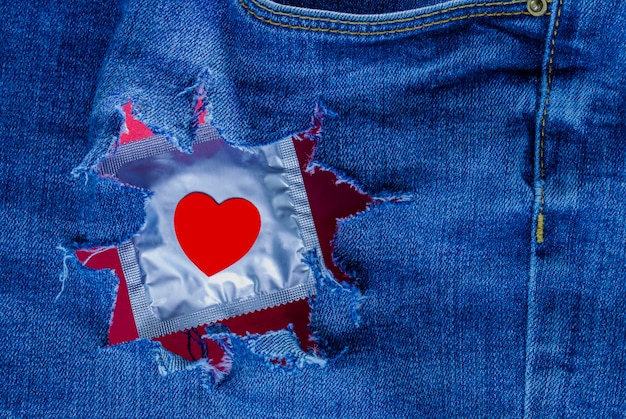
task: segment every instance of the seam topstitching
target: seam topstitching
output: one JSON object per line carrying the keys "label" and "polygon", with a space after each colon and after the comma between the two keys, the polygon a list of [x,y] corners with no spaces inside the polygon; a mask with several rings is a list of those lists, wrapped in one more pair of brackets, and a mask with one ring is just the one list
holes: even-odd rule
{"label": "seam topstitching", "polygon": [[[551,40],[549,60],[548,61],[546,92],[545,102],[543,110],[541,122],[540,137],[539,152],[540,178],[545,180],[545,128],[547,120],[548,108],[550,97],[552,80],[553,62],[556,37],[558,32],[559,20],[561,13],[563,1],[559,0],[556,19],[555,18],[554,28]],[[541,193],[541,203],[537,220],[536,235],[536,239],[537,243],[543,243],[544,239],[544,222],[545,186],[542,184]]]}
{"label": "seam topstitching", "polygon": [[533,218],[535,213],[538,217],[533,221],[534,239],[531,234],[530,243],[531,247],[529,276],[527,285],[526,308],[526,323],[524,357],[524,396],[522,408],[522,418],[529,418],[534,416],[533,404],[536,404],[536,399],[541,397],[537,388],[536,378],[538,363],[540,364],[541,350],[536,349],[541,329],[539,322],[539,314],[537,310],[539,265],[540,256],[538,250],[544,241],[544,209],[546,197],[545,178],[545,128],[547,121],[549,98],[552,89],[553,71],[553,59],[555,52],[555,42],[562,10],[563,0],[559,0],[553,7],[555,14],[549,28],[552,33],[547,32],[542,67],[541,97],[539,101],[536,130],[534,138],[535,142],[534,184],[535,198],[533,205]]}
{"label": "seam topstitching", "polygon": [[[352,25],[364,25],[369,26],[389,24],[404,23],[445,13],[462,9],[475,7],[498,6],[504,6],[527,2],[527,0],[515,0],[504,2],[489,2],[466,4],[435,11],[429,13],[421,14],[405,18],[382,21],[356,21],[308,16],[307,15],[281,12],[270,8],[259,3],[255,0],[249,0],[254,5],[274,15],[300,19],[314,21]],[[243,2],[241,1],[243,7],[250,11]]]}
{"label": "seam topstitching", "polygon": [[[371,36],[409,32],[425,28],[455,21],[478,17],[499,17],[506,16],[531,15],[528,11],[514,12],[506,12],[482,13],[463,15],[410,27],[389,30],[366,32],[345,30],[316,27],[309,27],[278,22],[263,17],[258,15],[253,11],[241,0],[240,4],[250,15],[263,22],[272,25],[287,28],[305,30],[315,32],[322,32],[346,35],[350,35]],[[549,12],[544,15],[550,15]]]}

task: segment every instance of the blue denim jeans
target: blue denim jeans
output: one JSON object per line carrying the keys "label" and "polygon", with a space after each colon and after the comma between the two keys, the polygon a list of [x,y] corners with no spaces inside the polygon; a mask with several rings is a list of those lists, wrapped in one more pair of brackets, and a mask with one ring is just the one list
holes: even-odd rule
{"label": "blue denim jeans", "polygon": [[[0,417],[620,417],[626,410],[626,163],[625,5],[618,1],[586,2],[567,0],[538,1],[384,1],[228,0],[128,0],[122,4],[60,1],[1,5],[0,115],[1,283]],[[286,371],[270,366],[236,343],[232,374],[216,388],[206,388],[202,368],[160,375],[159,344],[144,340],[103,348],[117,284],[112,273],[84,270],[70,255],[73,248],[117,244],[131,237],[143,224],[144,193],[94,176],[90,171],[106,154],[120,132],[120,106],[132,100],[137,118],[182,149],[189,149],[193,136],[194,91],[205,88],[208,120],[230,144],[250,146],[271,143],[306,129],[317,104],[329,110],[315,159],[373,196],[410,196],[409,201],[382,203],[342,222],[335,238],[335,260],[354,275],[364,297],[355,325],[352,298],[322,288],[315,300],[311,327],[324,343],[330,360],[326,368],[310,367]]]}

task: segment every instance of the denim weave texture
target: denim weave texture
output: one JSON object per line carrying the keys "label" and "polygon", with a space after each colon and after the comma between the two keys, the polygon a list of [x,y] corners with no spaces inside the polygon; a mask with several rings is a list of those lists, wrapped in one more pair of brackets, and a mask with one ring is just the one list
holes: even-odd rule
{"label": "denim weave texture", "polygon": [[[33,1],[0,3],[0,329],[0,417],[215,418],[550,417],[595,418],[624,416],[626,404],[626,2],[551,0],[543,16],[530,15],[525,1],[417,0],[376,1],[238,0]],[[145,339],[107,348],[106,336],[118,282],[111,272],[85,270],[72,255],[74,249],[119,244],[138,232],[144,221],[144,193],[99,177],[91,171],[115,143],[122,125],[120,106],[132,101],[136,119],[186,151],[193,139],[194,95],[202,88],[208,120],[229,144],[250,146],[271,143],[307,129],[316,106],[328,109],[315,159],[374,196],[407,196],[403,202],[384,202],[341,222],[334,244],[337,263],[354,275],[364,296],[355,321],[353,301],[323,286],[313,304],[311,325],[329,360],[326,367],[278,368],[235,341],[233,373],[217,386],[207,385],[206,373],[200,367],[163,375],[160,345]]]}

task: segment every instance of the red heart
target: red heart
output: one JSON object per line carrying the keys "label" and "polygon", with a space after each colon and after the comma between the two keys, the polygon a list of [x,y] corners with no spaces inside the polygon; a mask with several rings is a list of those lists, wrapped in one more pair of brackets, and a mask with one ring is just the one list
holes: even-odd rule
{"label": "red heart", "polygon": [[209,195],[199,192],[193,192],[184,197],[177,205],[174,215],[174,226],[177,238],[183,250],[189,259],[208,276],[214,275],[232,265],[242,258],[252,247],[260,231],[261,221],[258,209],[250,202],[241,198],[230,198],[219,204]]}

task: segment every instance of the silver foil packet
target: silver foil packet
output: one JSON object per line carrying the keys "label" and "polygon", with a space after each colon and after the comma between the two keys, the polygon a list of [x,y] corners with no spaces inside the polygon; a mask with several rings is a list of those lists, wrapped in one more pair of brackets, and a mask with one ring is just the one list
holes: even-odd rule
{"label": "silver foil packet", "polygon": [[212,127],[205,125],[199,129],[190,154],[182,152],[160,137],[122,145],[99,166],[101,176],[114,178],[125,184],[152,192],[145,204],[146,223],[133,239],[118,248],[128,286],[130,299],[140,337],[154,337],[301,299],[315,293],[315,283],[310,267],[303,261],[307,253],[320,249],[292,138],[288,138],[273,144],[251,147],[233,147],[224,142]]}

